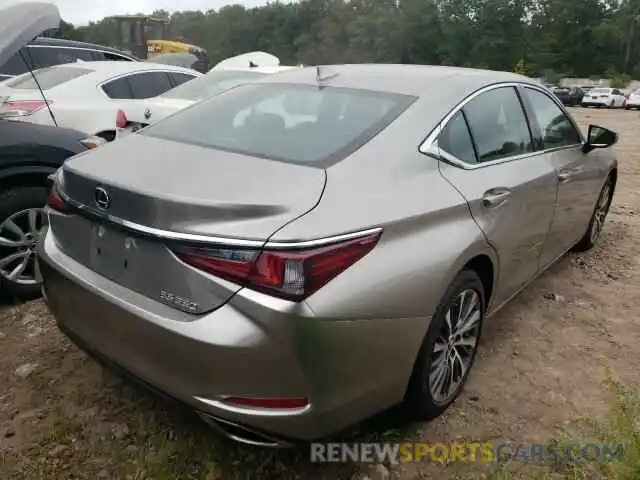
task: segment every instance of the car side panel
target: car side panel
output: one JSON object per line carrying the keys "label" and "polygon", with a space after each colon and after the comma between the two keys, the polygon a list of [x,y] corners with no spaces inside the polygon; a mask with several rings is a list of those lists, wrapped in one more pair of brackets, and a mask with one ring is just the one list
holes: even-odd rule
{"label": "car side panel", "polygon": [[[377,246],[354,266],[341,274],[309,298],[307,303],[317,316],[325,319],[392,318],[431,315],[456,273],[476,254],[487,254],[493,256],[480,230],[470,216],[466,202],[454,188],[442,178],[438,170],[436,159],[415,152],[397,160],[397,167],[386,177],[373,170],[363,170],[358,163],[340,164],[328,169],[325,191],[321,202],[314,210],[279,231],[272,239],[283,240],[288,239],[315,238],[372,227],[381,226],[384,230]],[[360,176],[352,175],[358,169]]]}

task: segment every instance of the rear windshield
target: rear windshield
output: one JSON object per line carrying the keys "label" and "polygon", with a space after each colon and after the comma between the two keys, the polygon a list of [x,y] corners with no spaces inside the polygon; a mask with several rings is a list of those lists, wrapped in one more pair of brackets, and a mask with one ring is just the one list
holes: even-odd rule
{"label": "rear windshield", "polygon": [[266,74],[257,72],[247,71],[215,71],[189,81],[182,84],[164,93],[160,97],[189,100],[199,100],[213,96],[223,91],[259,78]]}
{"label": "rear windshield", "polygon": [[388,125],[416,99],[411,96],[366,90],[303,85],[251,83],[239,86],[160,121],[144,129],[140,134],[222,150],[293,163],[325,167],[345,157],[367,142]]}
{"label": "rear windshield", "polygon": [[36,70],[32,73],[24,74],[7,83],[7,86],[15,89],[28,90],[37,90],[38,86],[34,80],[33,75],[35,75],[40,86],[44,91],[58,86],[64,83],[92,72],[94,70],[83,68],[73,68],[54,66]]}

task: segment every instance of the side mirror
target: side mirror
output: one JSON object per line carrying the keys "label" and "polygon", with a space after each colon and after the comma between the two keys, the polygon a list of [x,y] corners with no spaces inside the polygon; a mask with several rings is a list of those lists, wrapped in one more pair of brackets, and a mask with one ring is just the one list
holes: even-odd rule
{"label": "side mirror", "polygon": [[613,131],[597,125],[589,125],[587,139],[582,148],[583,153],[587,153],[597,148],[607,148],[615,144],[618,139],[617,133]]}

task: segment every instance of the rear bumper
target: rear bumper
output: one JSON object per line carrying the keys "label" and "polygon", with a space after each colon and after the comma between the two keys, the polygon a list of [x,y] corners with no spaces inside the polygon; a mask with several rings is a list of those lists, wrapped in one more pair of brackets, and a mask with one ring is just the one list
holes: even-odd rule
{"label": "rear bumper", "polygon": [[[47,230],[39,246],[40,266],[45,298],[61,329],[77,344],[101,361],[126,372],[148,386],[188,405],[209,421],[232,423],[280,439],[309,440],[327,435],[374,414],[402,400],[419,344],[428,325],[426,318],[353,320],[349,321],[324,320],[314,317],[304,305],[275,300],[253,292],[241,295],[211,313],[196,317],[189,321],[176,321],[170,317],[176,312],[169,307],[125,289],[88,269],[64,254],[57,246],[51,232]],[[224,402],[225,396],[252,396],[277,398],[304,397],[309,399],[309,406],[293,411],[278,411],[232,406]],[[407,348],[388,351],[390,335],[400,336]]]}

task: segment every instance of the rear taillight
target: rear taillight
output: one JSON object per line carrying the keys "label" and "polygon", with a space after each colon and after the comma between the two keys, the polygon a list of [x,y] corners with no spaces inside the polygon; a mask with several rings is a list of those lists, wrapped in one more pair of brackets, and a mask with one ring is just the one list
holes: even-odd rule
{"label": "rear taillight", "polygon": [[0,118],[5,118],[25,116],[29,116],[52,104],[52,101],[38,100],[12,100],[0,104]]}
{"label": "rear taillight", "polygon": [[241,249],[190,247],[175,249],[174,252],[178,258],[187,264],[216,276],[273,296],[294,301],[299,301],[311,295],[358,261],[374,248],[382,232],[377,232],[329,245],[309,249],[283,250],[268,250],[264,251]]}
{"label": "rear taillight", "polygon": [[120,129],[121,129],[125,128],[128,122],[128,120],[124,111],[123,110],[119,110],[117,111],[116,120],[116,127]]}
{"label": "rear taillight", "polygon": [[47,206],[54,210],[62,213],[66,213],[69,211],[69,207],[67,203],[61,196],[58,190],[57,181],[57,176],[58,175],[54,174],[48,177],[48,183]]}

